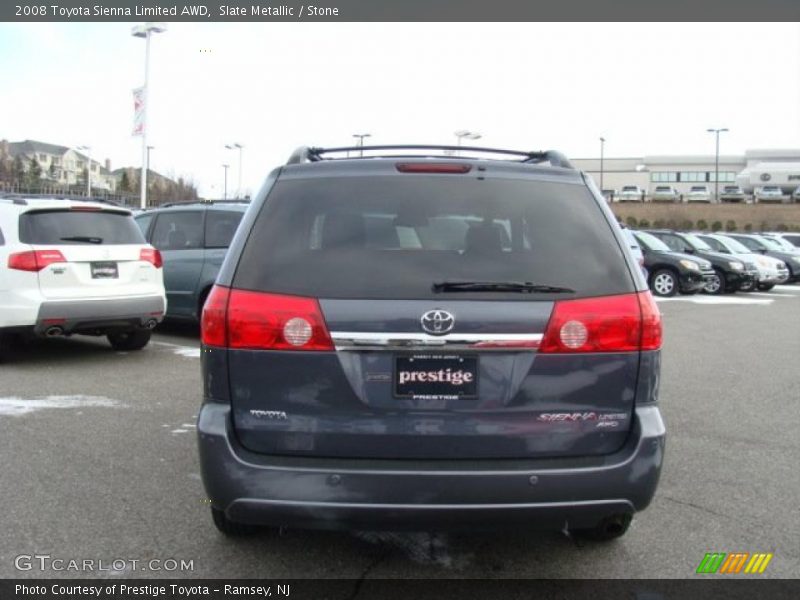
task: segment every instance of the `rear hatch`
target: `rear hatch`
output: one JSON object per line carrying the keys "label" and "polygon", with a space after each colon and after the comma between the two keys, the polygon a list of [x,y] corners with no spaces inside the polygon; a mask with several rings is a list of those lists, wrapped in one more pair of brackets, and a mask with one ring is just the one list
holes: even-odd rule
{"label": "rear hatch", "polygon": [[30,245],[39,263],[38,275],[40,292],[47,299],[67,299],[121,297],[157,294],[161,292],[160,274],[153,264],[153,250],[149,248],[129,212],[79,206],[65,209],[31,210],[20,215],[20,242]]}
{"label": "rear hatch", "polygon": [[[376,175],[302,178],[302,170],[277,182],[257,218],[241,256],[231,288],[215,288],[204,315],[204,343],[228,345],[229,380],[235,430],[240,442],[250,450],[271,454],[387,458],[495,458],[594,455],[614,452],[628,436],[636,394],[641,340],[641,303],[650,297],[636,292],[630,270],[606,216],[577,173],[561,177],[492,177],[491,168],[446,174],[396,173],[393,165]],[[221,322],[228,328],[223,336],[215,326]]]}

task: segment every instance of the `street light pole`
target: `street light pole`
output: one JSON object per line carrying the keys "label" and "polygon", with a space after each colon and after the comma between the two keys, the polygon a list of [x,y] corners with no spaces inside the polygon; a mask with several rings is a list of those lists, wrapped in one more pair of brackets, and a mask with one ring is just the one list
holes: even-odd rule
{"label": "street light pole", "polygon": [[144,108],[142,124],[142,168],[140,180],[140,208],[146,208],[147,180],[147,116],[149,109],[148,101],[149,91],[148,85],[149,81],[150,41],[152,33],[159,33],[165,31],[167,27],[163,24],[151,23],[147,23],[133,28],[132,33],[134,37],[144,38],[146,42],[145,63],[145,72],[143,92],[143,98]]}
{"label": "street light pole", "polygon": [[225,148],[230,150],[234,149],[238,149],[239,153],[238,160],[238,183],[237,187],[236,198],[240,198],[241,194],[242,176],[242,151],[244,146],[237,142],[230,144],[226,144]]}
{"label": "street light pole", "polygon": [[368,137],[372,137],[370,133],[364,133],[362,134],[353,134],[354,139],[355,138],[359,138],[358,148],[359,147],[361,148],[360,153],[360,157],[363,157],[364,138]]}
{"label": "street light pole", "polygon": [[227,200],[227,176],[228,172],[229,164],[223,164],[222,166],[224,170],[224,175],[223,200]]}
{"label": "street light pole", "polygon": [[77,150],[83,150],[87,152],[87,159],[86,194],[87,198],[91,198],[91,147],[87,146],[79,146]]}
{"label": "street light pole", "polygon": [[600,136],[600,184],[601,194],[604,194],[603,189],[604,191],[604,185],[603,181],[604,175],[604,148],[605,138]]}
{"label": "street light pole", "polygon": [[153,148],[154,150],[154,146],[150,145],[147,146],[146,165],[146,169],[149,173],[150,163],[150,153]]}
{"label": "street light pole", "polygon": [[471,140],[476,140],[481,138],[482,134],[465,130],[459,130],[453,133],[457,138],[457,146],[461,147],[462,143],[462,139],[465,138]]}
{"label": "street light pole", "polygon": [[718,191],[719,177],[719,155],[720,133],[730,131],[726,128],[709,128],[706,132],[714,133],[716,138],[715,159],[715,190],[714,199],[715,203],[719,203],[719,195]]}

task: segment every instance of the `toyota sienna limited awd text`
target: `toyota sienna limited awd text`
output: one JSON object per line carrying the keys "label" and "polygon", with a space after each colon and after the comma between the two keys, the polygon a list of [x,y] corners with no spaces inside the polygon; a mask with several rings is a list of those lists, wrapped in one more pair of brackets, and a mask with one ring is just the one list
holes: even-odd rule
{"label": "toyota sienna limited awd text", "polygon": [[204,401],[197,421],[201,470],[215,525],[224,533],[240,533],[256,525],[350,529],[411,530],[549,528],[609,539],[625,534],[634,513],[648,506],[656,489],[664,453],[665,429],[658,406],[661,316],[615,219],[594,183],[559,153],[459,148],[459,157],[445,155],[452,147],[399,146],[363,148],[365,158],[345,158],[346,149],[298,149],[286,165],[272,172],[246,212],[204,308],[202,318]]}

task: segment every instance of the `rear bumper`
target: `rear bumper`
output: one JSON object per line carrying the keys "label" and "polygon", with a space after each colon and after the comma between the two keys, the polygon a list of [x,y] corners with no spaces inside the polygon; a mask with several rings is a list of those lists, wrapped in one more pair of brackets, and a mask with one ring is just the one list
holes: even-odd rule
{"label": "rear bumper", "polygon": [[164,296],[158,295],[149,295],[136,297],[74,300],[64,301],[48,301],[41,304],[34,329],[34,334],[43,335],[52,327],[58,327],[66,334],[135,327],[153,326],[164,318],[166,303]]}
{"label": "rear bumper", "polygon": [[239,446],[233,432],[228,404],[206,403],[198,417],[198,436],[202,478],[213,507],[224,511],[230,520],[256,524],[334,529],[421,530],[518,528],[573,529],[593,526],[606,516],[644,510],[655,492],[664,455],[665,429],[657,405],[637,407],[632,431],[624,447],[612,454],[592,458],[465,461],[384,460],[282,457],[254,454]]}

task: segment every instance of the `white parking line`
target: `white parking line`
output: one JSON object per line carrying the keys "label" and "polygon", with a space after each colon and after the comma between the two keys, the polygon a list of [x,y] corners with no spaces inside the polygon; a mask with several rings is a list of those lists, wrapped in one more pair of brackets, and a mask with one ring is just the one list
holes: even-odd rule
{"label": "white parking line", "polygon": [[656,302],[682,302],[706,305],[768,305],[773,303],[774,299],[755,299],[744,297],[735,296],[731,297],[706,296],[696,295],[698,296],[674,297],[657,297]]}
{"label": "white parking line", "polygon": [[165,342],[153,341],[152,344],[169,348],[177,355],[189,358],[199,358],[201,354],[201,349],[197,347],[184,346]]}
{"label": "white parking line", "polygon": [[18,416],[45,409],[63,409],[89,407],[117,407],[125,406],[116,400],[101,396],[68,395],[64,396],[49,396],[32,398],[10,397],[0,397],[0,416]]}

